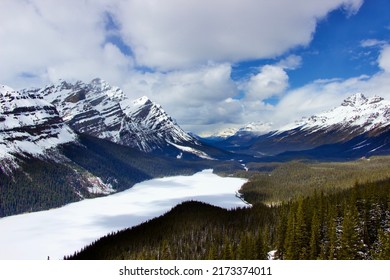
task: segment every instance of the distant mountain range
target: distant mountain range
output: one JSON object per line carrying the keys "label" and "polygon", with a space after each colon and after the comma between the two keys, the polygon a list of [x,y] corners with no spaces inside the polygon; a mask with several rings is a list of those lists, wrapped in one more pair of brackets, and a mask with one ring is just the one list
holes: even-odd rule
{"label": "distant mountain range", "polygon": [[365,156],[390,153],[389,139],[390,127],[390,102],[378,96],[367,98],[360,92],[344,100],[340,106],[319,114],[289,124],[277,130],[266,133],[260,135],[247,130],[243,134],[242,130],[238,130],[235,134],[222,140],[213,142],[215,146],[239,153],[244,153],[259,157],[276,160],[281,158],[304,157],[323,159],[350,159]]}

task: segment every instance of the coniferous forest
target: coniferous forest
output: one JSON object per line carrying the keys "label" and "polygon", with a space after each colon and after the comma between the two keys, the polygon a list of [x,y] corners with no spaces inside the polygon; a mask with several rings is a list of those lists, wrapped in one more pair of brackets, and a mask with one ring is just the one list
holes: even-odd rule
{"label": "coniferous forest", "polygon": [[228,210],[193,201],[180,204],[164,215],[136,227],[108,235],[70,256],[65,259],[265,259],[269,258],[268,252],[273,251],[273,257],[279,259],[306,259],[323,260],[344,259],[348,260],[377,259],[390,259],[390,178],[381,181],[362,183],[356,183],[353,187],[327,194],[316,190],[308,196],[302,195],[275,205],[266,205],[260,202],[253,202],[253,207]]}

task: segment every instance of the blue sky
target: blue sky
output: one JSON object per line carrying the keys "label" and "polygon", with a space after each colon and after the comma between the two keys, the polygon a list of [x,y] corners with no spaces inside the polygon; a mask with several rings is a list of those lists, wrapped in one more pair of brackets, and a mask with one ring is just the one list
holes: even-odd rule
{"label": "blue sky", "polygon": [[376,44],[370,47],[362,47],[363,42],[367,40],[375,40],[389,43],[390,37],[390,1],[384,0],[371,0],[365,1],[356,14],[348,16],[347,12],[341,8],[331,12],[323,19],[318,22],[313,38],[308,46],[293,48],[280,57],[272,59],[244,61],[236,64],[233,68],[232,77],[237,80],[247,77],[256,73],[257,68],[265,64],[275,63],[282,58],[291,54],[299,55],[302,59],[302,66],[289,72],[289,83],[291,88],[295,88],[303,86],[317,79],[327,79],[340,78],[345,79],[361,75],[372,75],[380,70],[376,62],[380,51],[381,43]]}
{"label": "blue sky", "polygon": [[[365,48],[361,46],[362,42],[371,39],[388,41],[390,38],[390,14],[385,11],[390,11],[390,2],[385,0],[371,0],[364,3],[356,15],[348,17],[342,9],[331,12],[324,20],[319,22],[313,40],[310,45],[309,50],[299,50],[298,53],[302,56],[304,63],[303,67],[295,71],[290,74],[291,82],[291,86],[301,86],[315,79],[348,78],[364,74],[371,75],[380,70],[375,62],[376,62],[379,52],[379,48]],[[311,71],[307,69],[315,69],[315,71]]]}
{"label": "blue sky", "polygon": [[130,98],[137,98],[144,95],[161,104],[168,113],[173,116],[184,129],[202,134],[207,134],[232,127],[239,127],[251,122],[270,123],[267,127],[275,128],[298,119],[337,106],[346,97],[357,92],[390,98],[390,1],[382,0],[272,0],[211,0],[207,1],[191,0],[97,0],[93,1],[3,0],[0,4],[0,72],[1,82],[15,88],[37,87],[56,82],[60,79],[89,81],[97,77],[122,88]]}

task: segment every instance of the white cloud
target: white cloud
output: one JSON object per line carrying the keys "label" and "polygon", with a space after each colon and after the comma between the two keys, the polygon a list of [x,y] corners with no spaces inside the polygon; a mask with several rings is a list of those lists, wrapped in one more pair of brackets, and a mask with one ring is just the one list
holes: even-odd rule
{"label": "white cloud", "polygon": [[121,1],[118,7],[113,13],[121,24],[121,34],[134,51],[137,63],[159,69],[176,69],[204,63],[208,61],[221,62],[232,62],[250,59],[275,57],[296,46],[306,45],[310,42],[318,20],[325,17],[328,12],[341,6],[345,8],[348,14],[354,14],[360,7],[363,0],[330,0],[326,1],[288,0],[260,1],[256,0],[238,0],[234,1],[216,0],[207,1],[189,0],[185,1],[177,0],[156,1],[150,0],[134,0],[130,1]]}
{"label": "white cloud", "polygon": [[290,55],[276,64],[278,66],[284,69],[290,70],[294,70],[300,67],[302,63],[302,57],[297,55]]}
{"label": "white cloud", "polygon": [[371,47],[382,46],[386,44],[386,41],[374,39],[365,39],[367,40],[362,40],[360,43],[361,46],[364,47]]}
{"label": "white cloud", "polygon": [[282,67],[271,65],[266,65],[261,68],[259,73],[251,77],[248,82],[246,86],[246,91],[245,99],[250,100],[263,100],[273,96],[278,95],[284,92],[288,86],[288,76]]}
{"label": "white cloud", "polygon": [[386,72],[390,73],[390,45],[385,45],[382,50],[378,59],[378,65]]}

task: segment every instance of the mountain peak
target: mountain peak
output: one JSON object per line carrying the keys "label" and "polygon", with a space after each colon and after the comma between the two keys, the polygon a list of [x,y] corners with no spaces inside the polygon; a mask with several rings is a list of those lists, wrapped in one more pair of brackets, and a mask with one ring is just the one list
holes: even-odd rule
{"label": "mountain peak", "polygon": [[244,127],[239,129],[239,132],[250,132],[254,134],[260,135],[265,134],[271,131],[272,123],[256,122],[251,122]]}
{"label": "mountain peak", "polygon": [[3,94],[15,92],[15,90],[8,86],[0,84],[0,94]]}
{"label": "mountain peak", "polygon": [[367,103],[368,100],[366,96],[365,98],[365,95],[361,93],[357,93],[351,96],[350,96],[343,101],[341,105],[344,106],[350,106],[354,107],[363,105],[363,104]]}
{"label": "mountain peak", "polygon": [[134,100],[133,103],[133,104],[137,106],[141,106],[146,104],[148,103],[152,103],[152,102],[147,96],[143,96],[139,98]]}

